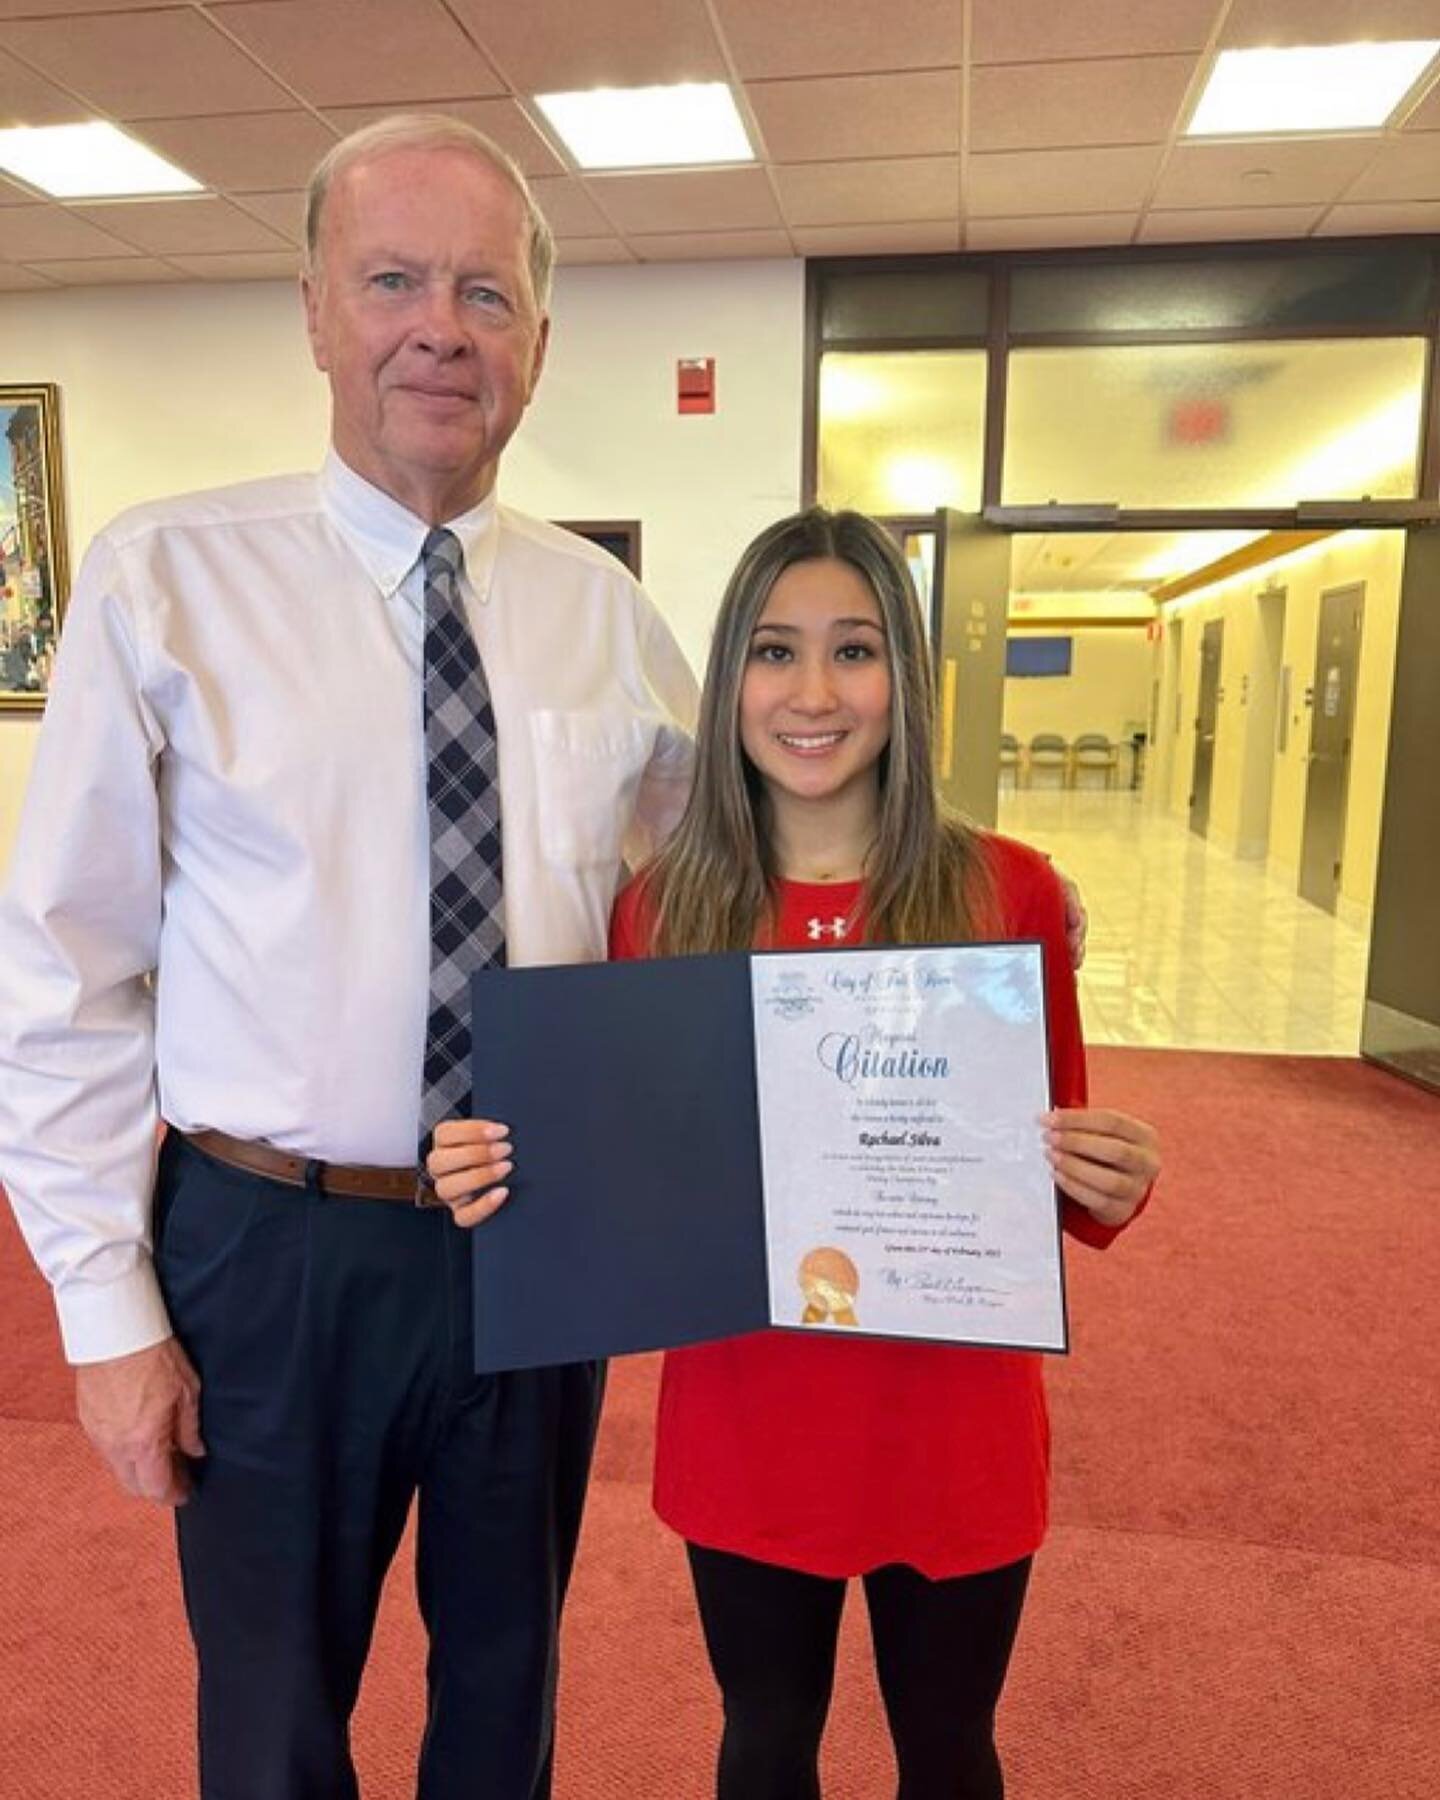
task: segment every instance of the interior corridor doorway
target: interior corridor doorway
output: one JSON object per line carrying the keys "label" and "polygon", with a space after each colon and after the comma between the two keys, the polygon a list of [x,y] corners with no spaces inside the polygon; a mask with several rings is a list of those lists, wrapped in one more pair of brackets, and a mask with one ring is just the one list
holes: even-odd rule
{"label": "interior corridor doorway", "polygon": [[[1076,876],[1092,907],[1093,967],[1081,980],[1100,1040],[1191,1044],[1354,1053],[1370,938],[1364,884],[1386,759],[1392,601],[1406,557],[1404,528],[1230,532],[1162,531],[1120,518],[1073,528],[998,511],[982,516],[930,514],[936,557],[930,584],[945,772],[977,774],[988,793],[946,791],[971,817],[1037,845]],[[1000,791],[995,753],[1003,731],[1026,749],[1036,729],[1068,740],[1093,727],[1120,744],[1120,778],[1009,774]],[[1312,785],[1311,855],[1329,879],[1314,903],[1299,881]],[[996,606],[1003,601],[998,634],[1013,650],[1047,636],[1072,640],[1056,657],[998,654]],[[1106,703],[1100,691],[1130,645],[1137,667],[1124,699]],[[1330,614],[1340,607],[1354,657],[1340,657]],[[1363,588],[1371,619],[1358,628],[1354,589]],[[1020,679],[1021,668],[1036,676],[1066,671],[1069,680]],[[1340,737],[1332,770],[1325,727]],[[1323,780],[1333,775],[1334,800],[1322,802]],[[1131,754],[1131,722],[1145,754]]]}
{"label": "interior corridor doorway", "polygon": [[1340,898],[1365,590],[1363,582],[1322,593],[1311,702],[1312,723],[1307,772],[1299,890],[1304,899],[1334,914]]}
{"label": "interior corridor doorway", "polygon": [[1216,743],[1218,730],[1224,634],[1224,620],[1212,620],[1205,623],[1200,647],[1200,669],[1189,812],[1190,829],[1201,837],[1208,835]]}

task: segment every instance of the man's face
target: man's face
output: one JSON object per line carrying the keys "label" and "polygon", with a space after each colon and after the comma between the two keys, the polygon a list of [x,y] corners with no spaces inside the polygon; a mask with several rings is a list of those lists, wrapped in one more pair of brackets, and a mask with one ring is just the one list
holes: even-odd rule
{"label": "man's face", "polygon": [[386,152],[344,168],[329,190],[322,217],[317,268],[304,282],[308,329],[316,364],[331,380],[333,445],[352,469],[431,523],[443,522],[477,503],[493,486],[498,460],[532,396],[542,365],[549,324],[536,307],[528,266],[528,228],[521,199],[500,173],[461,149],[431,148]]}

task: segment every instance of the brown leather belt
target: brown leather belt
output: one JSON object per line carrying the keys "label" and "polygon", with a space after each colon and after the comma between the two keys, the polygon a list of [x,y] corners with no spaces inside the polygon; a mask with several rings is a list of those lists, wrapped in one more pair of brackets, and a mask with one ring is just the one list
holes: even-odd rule
{"label": "brown leather belt", "polygon": [[313,1184],[322,1194],[396,1202],[421,1207],[443,1206],[428,1175],[419,1169],[344,1165],[306,1158],[258,1141],[244,1141],[214,1129],[180,1134],[197,1149],[220,1163],[300,1188]]}

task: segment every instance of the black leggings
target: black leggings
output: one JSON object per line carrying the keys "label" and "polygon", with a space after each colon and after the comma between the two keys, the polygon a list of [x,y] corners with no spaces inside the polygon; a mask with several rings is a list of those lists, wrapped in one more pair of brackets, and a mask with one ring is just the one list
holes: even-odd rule
{"label": "black leggings", "polygon": [[[879,1680],[899,1767],[898,1800],[1003,1800],[1004,1782],[994,1742],[994,1716],[1015,1639],[1031,1566],[1029,1558],[979,1575],[932,1581],[906,1565],[889,1565],[863,1577]],[[718,1774],[718,1800],[819,1800],[818,1752],[832,1691],[846,1581],[818,1577],[690,1544],[689,1557],[710,1661],[723,1695],[725,1719]]]}

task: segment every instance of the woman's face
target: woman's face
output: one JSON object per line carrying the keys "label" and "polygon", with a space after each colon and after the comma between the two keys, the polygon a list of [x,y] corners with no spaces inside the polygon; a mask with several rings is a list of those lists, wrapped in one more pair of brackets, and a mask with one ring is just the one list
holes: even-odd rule
{"label": "woman's face", "polygon": [[878,762],[890,736],[891,681],[888,646],[878,603],[865,577],[848,563],[822,557],[790,565],[775,583],[752,635],[740,694],[739,721],[742,747],[774,798],[819,805],[854,796],[864,785],[878,793]]}

